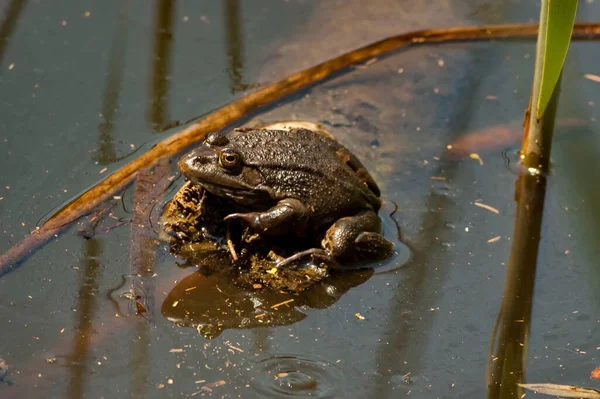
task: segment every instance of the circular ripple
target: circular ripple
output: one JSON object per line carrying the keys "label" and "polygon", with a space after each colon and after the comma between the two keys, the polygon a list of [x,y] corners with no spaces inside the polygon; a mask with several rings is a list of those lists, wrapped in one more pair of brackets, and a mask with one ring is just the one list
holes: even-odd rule
{"label": "circular ripple", "polygon": [[502,152],[502,157],[504,162],[505,168],[515,175],[529,174],[534,176],[543,175],[548,175],[548,173],[542,171],[536,168],[527,168],[521,164],[520,151],[519,149],[508,149]]}
{"label": "circular ripple", "polygon": [[342,374],[335,366],[328,362],[320,360],[309,359],[305,357],[293,355],[276,355],[257,362],[253,368],[251,385],[262,397],[279,398],[283,397],[308,398],[331,398],[338,397],[343,393],[341,387]]}
{"label": "circular ripple", "polygon": [[521,165],[520,160],[520,149],[516,148],[510,148],[502,151],[502,156],[504,163],[506,169],[515,175],[519,175],[525,173],[527,173],[527,169]]}

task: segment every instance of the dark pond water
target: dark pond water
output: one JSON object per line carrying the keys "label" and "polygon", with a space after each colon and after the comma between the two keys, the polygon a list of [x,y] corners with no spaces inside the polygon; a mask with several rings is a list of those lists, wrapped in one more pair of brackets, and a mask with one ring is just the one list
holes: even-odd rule
{"label": "dark pond water", "polygon": [[[588,374],[599,365],[600,307],[600,195],[599,84],[585,78],[584,73],[600,74],[597,42],[574,44],[567,60],[547,188],[533,297],[518,298],[515,309],[532,309],[531,320],[499,320],[499,336],[510,336],[505,342],[492,337],[506,282],[531,284],[531,274],[506,279],[515,221],[515,158],[523,111],[527,104],[533,66],[534,42],[521,41],[427,46],[403,51],[340,75],[252,116],[261,120],[302,119],[322,123],[363,160],[381,186],[385,200],[398,205],[397,218],[405,241],[414,248],[411,262],[385,273],[347,273],[318,292],[300,297],[279,294],[252,296],[216,278],[203,278],[183,267],[160,244],[154,256],[153,300],[146,318],[130,315],[119,294],[130,278],[130,225],[118,222],[130,218],[132,194],[129,188],[98,235],[87,241],[72,227],[0,280],[0,356],[9,368],[0,363],[0,397],[149,398],[201,396],[230,397],[479,398],[488,396],[487,367],[497,367],[499,348],[526,348],[526,380],[598,387]],[[422,28],[536,20],[536,5],[520,1],[326,1],[135,1],[0,1],[0,251],[5,251],[33,230],[42,217],[193,119],[218,108],[260,85],[387,35]],[[237,317],[224,318],[219,329],[208,334],[204,325],[180,323],[186,309],[198,313],[248,311],[243,329]],[[580,20],[600,20],[600,3],[591,1],[580,3]],[[256,307],[269,309],[272,322],[261,323],[252,313]],[[507,326],[525,325],[526,337],[516,335]],[[476,201],[494,208],[498,213],[475,205]]]}

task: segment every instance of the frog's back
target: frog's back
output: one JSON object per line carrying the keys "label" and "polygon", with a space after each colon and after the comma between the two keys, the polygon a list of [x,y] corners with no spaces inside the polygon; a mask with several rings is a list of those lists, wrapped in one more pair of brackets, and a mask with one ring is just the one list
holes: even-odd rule
{"label": "frog's back", "polygon": [[272,187],[278,199],[289,197],[300,199],[315,210],[315,216],[338,217],[352,211],[367,208],[378,210],[380,206],[379,189],[372,178],[358,159],[339,143],[323,135],[305,129],[289,130],[257,130],[234,134],[231,139],[240,148],[244,149],[244,163],[261,171],[267,185]]}

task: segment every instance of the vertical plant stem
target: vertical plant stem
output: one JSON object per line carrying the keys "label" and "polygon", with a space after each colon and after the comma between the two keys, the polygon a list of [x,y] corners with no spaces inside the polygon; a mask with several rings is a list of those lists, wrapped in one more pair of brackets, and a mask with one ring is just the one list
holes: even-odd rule
{"label": "vertical plant stem", "polygon": [[552,139],[560,84],[559,78],[544,114],[537,120],[536,113],[542,81],[544,53],[546,45],[544,32],[547,22],[548,4],[543,0],[538,36],[532,95],[525,115],[524,130],[521,152],[521,164],[526,168],[520,175],[516,184],[515,199],[517,203],[517,212],[502,302],[492,337],[488,373],[488,399],[520,398],[523,390],[518,384],[524,382],[531,320],[535,278],[546,189],[546,176],[548,172]]}
{"label": "vertical plant stem", "polygon": [[516,186],[517,209],[510,256],[507,269],[503,297],[496,324],[495,333],[492,337],[492,350],[490,354],[490,365],[488,371],[488,399],[520,398],[523,390],[516,384],[524,382],[532,308],[536,270],[546,187],[546,177],[542,175],[521,174],[518,179]]}

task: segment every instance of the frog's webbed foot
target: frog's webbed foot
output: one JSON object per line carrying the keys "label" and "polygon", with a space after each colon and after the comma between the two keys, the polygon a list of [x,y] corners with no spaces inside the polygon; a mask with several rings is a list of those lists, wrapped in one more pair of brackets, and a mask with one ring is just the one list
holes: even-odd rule
{"label": "frog's webbed foot", "polygon": [[307,209],[303,203],[295,199],[285,199],[278,202],[276,205],[264,212],[233,213],[225,217],[224,220],[239,219],[249,226],[254,231],[268,235],[278,235],[300,230],[303,230],[307,213]]}
{"label": "frog's webbed foot", "polygon": [[365,232],[361,232],[357,237],[354,242],[356,250],[364,254],[372,254],[371,259],[378,260],[386,259],[392,253],[394,244],[383,237],[381,234],[367,231]]}
{"label": "frog's webbed foot", "polygon": [[[327,266],[334,268],[339,267],[334,257],[332,256],[325,250],[320,248],[312,248],[297,253],[277,263],[276,267],[280,269],[299,269],[305,267],[309,261],[318,265],[323,263]],[[302,264],[305,258],[311,258],[306,264]]]}

